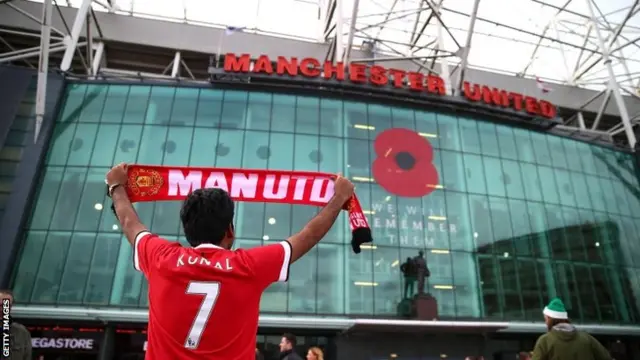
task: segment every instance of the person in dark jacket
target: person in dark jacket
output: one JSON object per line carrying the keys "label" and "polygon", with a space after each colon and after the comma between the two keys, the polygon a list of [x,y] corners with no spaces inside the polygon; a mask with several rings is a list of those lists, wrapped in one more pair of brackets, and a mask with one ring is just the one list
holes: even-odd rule
{"label": "person in dark jacket", "polygon": [[562,301],[558,298],[554,298],[550,302],[544,309],[543,312],[548,332],[539,337],[534,347],[532,360],[570,360],[574,359],[585,360],[611,360],[611,357],[605,347],[600,344],[597,340],[586,332],[578,331],[569,321],[568,314]]}
{"label": "person in dark jacket", "polygon": [[[22,325],[16,322],[11,322],[10,337],[11,354],[9,359],[14,360],[32,360],[32,351],[31,336],[28,330]],[[0,290],[0,297],[3,305],[5,300],[9,300],[9,306],[13,306],[13,296],[11,290]]]}
{"label": "person in dark jacket", "polygon": [[264,360],[264,359],[258,348],[256,348],[255,351],[255,359],[258,360]]}
{"label": "person in dark jacket", "polygon": [[296,336],[290,333],[284,333],[279,346],[280,348],[280,353],[279,360],[303,360],[295,351],[296,341]]}

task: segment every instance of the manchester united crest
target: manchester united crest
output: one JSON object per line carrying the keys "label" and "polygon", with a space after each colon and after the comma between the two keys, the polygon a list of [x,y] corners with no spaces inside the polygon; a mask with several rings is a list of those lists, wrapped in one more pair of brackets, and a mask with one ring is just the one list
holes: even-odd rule
{"label": "manchester united crest", "polygon": [[348,212],[352,212],[355,208],[355,201],[353,197],[348,201],[347,210]]}
{"label": "manchester united crest", "polygon": [[157,170],[135,169],[129,174],[129,179],[128,184],[132,194],[139,196],[154,196],[158,193],[163,184],[163,179]]}

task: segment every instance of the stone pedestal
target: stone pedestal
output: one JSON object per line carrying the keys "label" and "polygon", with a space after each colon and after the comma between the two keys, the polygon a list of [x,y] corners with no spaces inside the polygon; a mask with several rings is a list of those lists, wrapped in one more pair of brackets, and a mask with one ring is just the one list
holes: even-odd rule
{"label": "stone pedestal", "polygon": [[419,294],[414,297],[413,302],[413,313],[415,318],[419,320],[436,320],[438,316],[438,311],[437,302],[435,298],[429,294]]}

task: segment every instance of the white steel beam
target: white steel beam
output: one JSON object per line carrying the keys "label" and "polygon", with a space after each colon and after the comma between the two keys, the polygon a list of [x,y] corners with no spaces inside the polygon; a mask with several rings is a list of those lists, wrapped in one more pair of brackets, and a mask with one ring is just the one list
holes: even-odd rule
{"label": "white steel beam", "polygon": [[638,100],[640,100],[640,94],[633,93],[633,92],[623,87],[619,88],[622,90],[632,97],[633,97]]}
{"label": "white steel beam", "polygon": [[176,78],[179,74],[179,72],[181,61],[181,55],[180,51],[177,51],[174,56],[173,65],[171,75],[172,78]]}
{"label": "white steel beam", "polygon": [[86,73],[91,76],[96,75],[92,73],[93,69],[93,40],[91,30],[91,21],[90,12],[88,12],[86,18],[86,39],[88,44],[86,50],[87,61],[85,62],[86,68]]}
{"label": "white steel beam", "polygon": [[634,45],[640,43],[640,36],[636,38],[620,45],[614,49],[611,50],[611,52],[615,52],[621,50],[626,47],[630,45]]}
{"label": "white steel beam", "polygon": [[385,19],[381,22],[377,32],[374,38],[375,39],[379,39],[380,35],[390,18],[392,13],[394,12],[395,7],[397,4],[398,0],[393,0],[393,2],[389,10],[385,15]]}
{"label": "white steel beam", "polygon": [[[571,81],[575,84],[576,79],[576,75],[579,69],[581,64],[581,60],[584,53],[584,50],[580,50],[580,52],[576,61],[574,68],[573,73],[571,77]],[[594,26],[590,21],[587,26],[587,31],[584,37],[584,40],[582,45],[583,49],[586,46],[590,39],[591,32]]]}
{"label": "white steel beam", "polygon": [[[435,55],[437,55],[438,50],[444,50],[444,35],[443,31],[445,27],[440,17],[440,10],[443,0],[441,0],[439,4],[435,5],[434,11],[434,15],[438,20],[437,25],[437,47]],[[451,86],[451,82],[449,66],[447,58],[445,57],[440,61],[441,69],[441,76],[444,81],[446,91],[454,90]]]}
{"label": "white steel beam", "polygon": [[180,61],[182,66],[187,73],[193,81],[194,80],[196,79],[194,75],[190,69],[184,61],[182,58]]}
{"label": "white steel beam", "polygon": [[363,58],[357,59],[353,59],[352,62],[356,62],[360,63],[365,62],[383,62],[390,61],[413,60],[423,60],[440,58],[453,57],[456,55],[450,54],[443,54],[441,55],[435,55],[413,56],[409,56],[387,57]]}
{"label": "white steel beam", "polygon": [[350,62],[350,58],[351,52],[353,45],[353,40],[355,33],[355,26],[357,21],[357,17],[359,4],[359,0],[353,0],[353,5],[350,24],[347,42],[344,57],[344,63],[347,64]]}
{"label": "white steel beam", "polygon": [[[0,28],[0,34],[9,34],[22,36],[27,37],[31,37],[40,38],[40,34],[36,34],[28,32],[12,30]],[[64,37],[53,35],[55,36],[51,36],[51,40],[63,41]]]}
{"label": "white steel beam", "polygon": [[454,90],[454,94],[459,94],[462,90],[462,86],[464,79],[464,75],[466,68],[468,64],[468,58],[475,26],[476,18],[479,6],[480,0],[474,0],[472,11],[467,34],[465,45],[463,49],[459,72],[457,73],[456,88],[452,90]]}
{"label": "white steel beam", "polygon": [[[37,50],[39,51],[34,51],[11,56],[7,57],[0,58],[0,64],[4,63],[13,62],[13,61],[26,59],[39,56],[41,54],[41,50]],[[61,52],[66,50],[66,46],[61,45],[56,47],[48,47],[48,54]],[[84,43],[82,44],[78,46],[84,45]]]}
{"label": "white steel beam", "polygon": [[92,75],[97,75],[103,62],[104,52],[104,46],[105,46],[103,42],[99,42],[94,46],[96,47],[92,65],[91,64],[92,70]]}
{"label": "white steel beam", "polygon": [[[418,26],[421,16],[422,12],[420,11],[422,6],[422,2],[425,0],[420,0],[417,5],[416,14],[416,18],[414,22],[413,29],[410,36],[410,44],[413,44],[416,37],[417,26]],[[410,46],[411,48],[414,46]]]}
{"label": "white steel beam", "polygon": [[[566,76],[564,80],[568,82],[570,86],[574,84],[573,75],[569,69],[568,61],[565,50],[564,45],[560,42],[559,47],[563,62],[565,68]],[[561,37],[560,33],[558,30],[557,21],[557,17],[551,20],[551,24],[555,33],[557,38],[560,39]]]}
{"label": "white steel beam", "polygon": [[336,20],[336,27],[335,31],[336,31],[335,35],[336,39],[335,46],[336,51],[335,52],[335,58],[334,56],[335,61],[340,61],[343,57],[344,52],[343,31],[343,23],[344,19],[343,14],[343,5],[344,0],[336,0],[336,7],[334,16]]}
{"label": "white steel beam", "polygon": [[[432,10],[431,10],[429,15],[419,31],[412,35],[412,40],[410,44],[410,49],[412,50],[416,47],[418,42],[424,33],[425,30],[431,21],[434,16]],[[421,7],[418,11],[419,11],[418,15],[420,15],[423,10]],[[422,0],[422,1],[421,5],[426,4],[426,0]],[[415,20],[419,22],[419,17]],[[431,45],[428,45],[424,47],[427,47]],[[431,8],[426,8],[429,9]]]}
{"label": "white steel beam", "polygon": [[335,26],[332,24],[335,16],[336,8],[336,0],[326,0],[325,4],[321,4],[321,9],[324,9],[321,14],[322,31],[320,35],[323,41],[328,41],[332,26]]}
{"label": "white steel beam", "polygon": [[[609,133],[613,136],[617,135],[625,131],[624,127],[616,126],[612,127],[614,128],[609,129]],[[632,128],[638,125],[638,121],[640,118],[640,113],[638,113],[631,117],[632,124]]]}
{"label": "white steel beam", "polygon": [[193,84],[210,84],[210,80],[200,80],[188,79],[181,77],[172,78],[171,76],[157,73],[142,72],[126,70],[103,68],[100,73],[100,78],[109,78],[132,79],[153,79],[160,80],[173,83],[177,82],[181,82],[183,80],[187,80]]}
{"label": "white steel beam", "polygon": [[603,59],[609,75],[609,88],[612,92],[618,107],[618,110],[620,114],[630,148],[635,148],[636,143],[636,139],[624,101],[611,64],[611,60],[609,56],[610,47],[605,44],[605,41],[599,28],[591,0],[584,0],[586,1],[589,12],[599,44]]}
{"label": "white steel beam", "polygon": [[[14,50],[9,52],[1,53],[0,56],[0,63],[7,62],[2,60],[6,57],[10,57],[23,54],[36,52],[37,53],[38,53],[40,49],[40,45],[36,47],[32,47],[18,50]],[[64,45],[64,43],[55,43],[50,45],[50,47],[57,47],[61,45]]]}
{"label": "white steel beam", "polygon": [[586,126],[584,118],[582,112],[578,112],[577,115],[578,125],[580,129],[586,129]]}
{"label": "white steel beam", "polygon": [[67,48],[64,54],[60,67],[62,71],[67,71],[70,69],[72,60],[74,56],[81,31],[82,31],[92,0],[84,0],[80,6],[77,11],[73,26],[72,27],[70,36],[68,39],[69,43],[67,44]]}
{"label": "white steel beam", "polygon": [[53,6],[53,0],[44,0],[43,10],[41,32],[40,55],[38,69],[37,86],[35,112],[34,144],[37,142],[40,130],[41,129],[45,112],[48,70],[49,62],[50,37]]}
{"label": "white steel beam", "polygon": [[[0,42],[2,43],[8,48],[12,51],[13,51],[17,50],[9,43],[0,36]],[[27,66],[33,69],[37,69],[36,68],[34,65],[29,62],[25,60],[22,60]]]}
{"label": "white steel beam", "polygon": [[107,3],[102,2],[104,1],[98,0],[93,0],[93,2],[105,8],[109,13],[113,13],[116,9],[116,8],[107,2]]}
{"label": "white steel beam", "polygon": [[561,8],[558,8],[556,13],[553,17],[545,26],[541,34],[538,39],[538,41],[535,47],[531,56],[530,60],[520,74],[523,76],[526,75],[529,68],[533,63],[534,59],[536,58],[536,54],[541,45],[542,41],[546,38],[546,35],[551,25],[551,23],[557,16],[559,14],[570,4],[572,0],[568,0]]}
{"label": "white steel beam", "polygon": [[[425,0],[426,4],[430,7],[433,12],[434,17],[435,16],[439,23],[448,34],[457,47],[460,48],[462,47],[455,37],[453,35],[449,29],[444,23],[442,19],[441,14],[443,9],[442,4],[444,0],[440,0],[439,4],[437,5],[430,0]],[[466,16],[471,16],[468,14],[463,14]],[[452,10],[448,9],[448,11],[453,12]]]}
{"label": "white steel beam", "polygon": [[[622,31],[625,25],[635,12],[634,13],[635,8],[640,0],[635,0],[633,5],[629,10],[625,18],[613,31],[614,32],[612,36],[608,36],[607,39],[603,39],[603,45],[608,39],[607,52],[607,58],[610,58],[612,53],[611,47],[615,44],[618,37]],[[601,61],[604,60],[606,61],[604,55],[604,50],[601,50],[601,54],[579,74],[573,78],[579,79],[592,69],[596,65]],[[598,38],[602,36],[597,20],[593,17],[591,20],[595,29],[597,30]],[[585,60],[584,65],[595,53],[591,53]],[[589,3],[591,7],[589,9],[593,14],[593,5]],[[621,48],[617,48],[614,50],[618,50]]]}
{"label": "white steel beam", "polygon": [[593,124],[592,125],[591,130],[595,130],[599,127],[600,121],[609,103],[611,96],[611,89],[607,90],[607,91],[605,96],[596,115],[596,117]]}

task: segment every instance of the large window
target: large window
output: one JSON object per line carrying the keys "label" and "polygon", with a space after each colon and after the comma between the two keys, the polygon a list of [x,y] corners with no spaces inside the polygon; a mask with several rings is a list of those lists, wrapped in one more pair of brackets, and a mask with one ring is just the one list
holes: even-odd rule
{"label": "large window", "polygon": [[[70,84],[54,132],[15,278],[15,295],[20,302],[145,307],[147,283],[132,267],[130,246],[124,241],[105,195],[104,176],[111,165],[120,162],[155,164],[309,170],[346,173],[357,185],[357,191],[371,225],[376,243],[357,255],[350,250],[348,226],[343,215],[319,247],[292,266],[290,282],[271,286],[262,298],[262,311],[311,314],[394,315],[403,292],[400,264],[424,250],[431,273],[426,289],[438,299],[441,317],[519,320],[539,320],[541,309],[551,296],[562,296],[574,320],[586,322],[640,323],[640,240],[639,236],[640,192],[631,155],[554,136],[495,124],[485,120],[360,102],[272,93],[151,86],[100,85]],[[238,247],[252,247],[283,239],[303,226],[317,212],[317,208],[276,204],[240,203],[236,220]],[[178,218],[179,202],[137,203],[140,218],[155,232],[171,240],[185,242]],[[396,169],[390,174],[379,169]]]}

